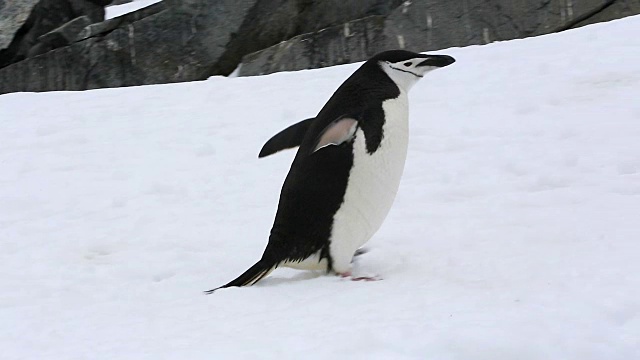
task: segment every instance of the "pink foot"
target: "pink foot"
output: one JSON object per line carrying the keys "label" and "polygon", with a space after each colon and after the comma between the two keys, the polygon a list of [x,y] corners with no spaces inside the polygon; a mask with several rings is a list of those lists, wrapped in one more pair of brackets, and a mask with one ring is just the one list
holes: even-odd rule
{"label": "pink foot", "polygon": [[354,281],[378,281],[383,279],[377,276],[362,276],[360,277],[352,277],[351,280]]}

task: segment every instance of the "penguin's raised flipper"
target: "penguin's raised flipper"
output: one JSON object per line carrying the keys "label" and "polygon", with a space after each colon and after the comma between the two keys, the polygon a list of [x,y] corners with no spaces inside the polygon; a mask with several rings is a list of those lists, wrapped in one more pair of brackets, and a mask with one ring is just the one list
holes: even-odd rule
{"label": "penguin's raised flipper", "polygon": [[250,268],[237,278],[226,284],[217,288],[212,289],[204,292],[207,294],[211,294],[217,290],[230,287],[237,287],[250,286],[256,283],[271,273],[277,266],[277,264],[273,264],[269,265],[264,260],[260,260]]}
{"label": "penguin's raised flipper", "polygon": [[262,158],[283,150],[298,147],[302,142],[311,124],[315,118],[308,118],[286,128],[275,135],[265,143],[257,157]]}
{"label": "penguin's raised flipper", "polygon": [[352,139],[356,131],[358,122],[357,120],[349,117],[343,117],[331,123],[323,130],[318,139],[313,152],[315,152],[325,147],[332,145],[339,145]]}

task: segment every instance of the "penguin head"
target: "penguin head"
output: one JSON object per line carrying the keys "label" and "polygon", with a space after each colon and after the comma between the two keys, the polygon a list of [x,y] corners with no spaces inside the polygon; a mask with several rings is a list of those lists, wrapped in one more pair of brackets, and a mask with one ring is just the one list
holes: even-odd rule
{"label": "penguin head", "polygon": [[377,63],[395,84],[406,92],[429,71],[450,65],[456,61],[453,57],[445,55],[437,55],[421,54],[403,50],[391,50],[377,54],[368,61]]}

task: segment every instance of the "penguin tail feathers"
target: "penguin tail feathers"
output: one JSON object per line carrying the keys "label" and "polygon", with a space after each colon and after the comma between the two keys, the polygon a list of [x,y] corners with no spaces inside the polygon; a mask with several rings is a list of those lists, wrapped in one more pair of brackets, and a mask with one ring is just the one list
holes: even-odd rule
{"label": "penguin tail feathers", "polygon": [[206,291],[205,290],[205,294],[211,294],[217,290],[230,287],[238,287],[249,286],[253,285],[271,273],[279,264],[267,263],[261,259],[255,264],[238,277],[230,282],[224,285],[217,288]]}

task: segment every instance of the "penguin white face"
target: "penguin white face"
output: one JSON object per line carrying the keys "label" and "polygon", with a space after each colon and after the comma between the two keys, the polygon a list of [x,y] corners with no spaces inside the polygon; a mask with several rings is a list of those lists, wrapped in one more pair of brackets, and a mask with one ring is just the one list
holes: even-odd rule
{"label": "penguin white face", "polygon": [[444,55],[434,55],[418,54],[410,53],[416,55],[399,61],[382,59],[378,60],[381,67],[390,78],[402,89],[406,92],[410,90],[412,86],[428,72],[451,64],[456,61],[452,57]]}

